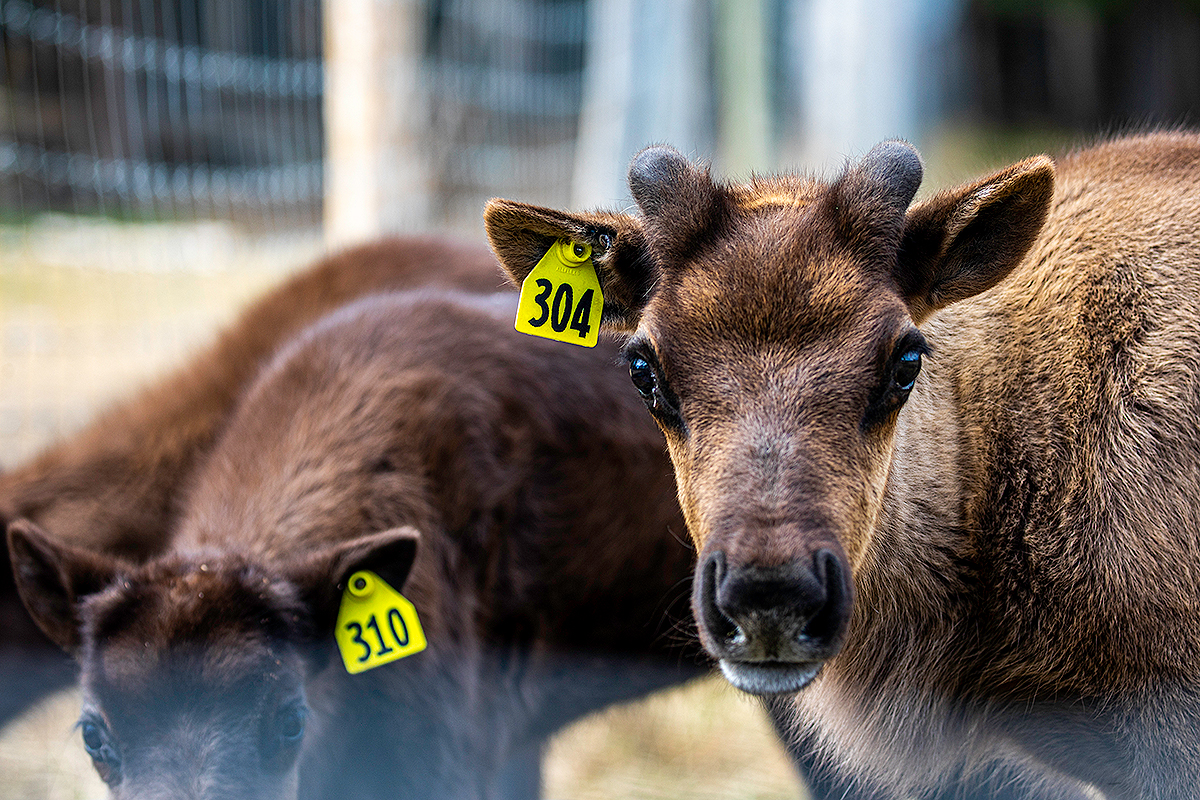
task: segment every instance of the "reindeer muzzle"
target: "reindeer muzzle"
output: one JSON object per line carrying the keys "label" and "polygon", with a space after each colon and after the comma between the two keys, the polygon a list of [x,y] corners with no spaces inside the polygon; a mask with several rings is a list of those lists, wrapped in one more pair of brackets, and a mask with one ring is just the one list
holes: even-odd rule
{"label": "reindeer muzzle", "polygon": [[694,589],[693,604],[704,646],[719,662],[723,673],[734,686],[756,695],[772,695],[798,692],[814,678],[825,661],[839,651],[849,619],[851,604],[851,591],[847,568],[841,556],[825,548],[816,551],[811,558],[768,567],[749,564],[731,564],[719,549],[701,560]]}

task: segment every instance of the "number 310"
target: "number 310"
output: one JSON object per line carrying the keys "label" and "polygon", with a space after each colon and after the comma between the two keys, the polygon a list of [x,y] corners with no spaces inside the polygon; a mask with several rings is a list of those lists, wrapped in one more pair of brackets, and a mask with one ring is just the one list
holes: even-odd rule
{"label": "number 310", "polygon": [[[374,633],[378,644],[378,650],[373,652],[372,646],[363,638],[364,630],[358,622],[350,622],[346,624],[345,628],[353,633],[352,641],[363,649],[363,654],[357,658],[360,663],[366,662],[372,655],[382,656],[394,651],[387,643],[374,614],[371,614],[365,627]],[[399,610],[394,608],[389,610],[387,617],[388,627],[394,643],[401,647],[407,646],[409,639],[408,629]]]}

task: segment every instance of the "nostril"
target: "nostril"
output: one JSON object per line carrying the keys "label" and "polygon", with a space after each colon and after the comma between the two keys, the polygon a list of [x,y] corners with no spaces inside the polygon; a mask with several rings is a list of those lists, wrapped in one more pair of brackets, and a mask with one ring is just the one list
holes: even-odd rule
{"label": "nostril", "polygon": [[740,629],[733,619],[722,609],[718,597],[719,588],[725,578],[726,566],[724,554],[716,551],[705,561],[696,587],[699,615],[704,626],[713,637],[723,641],[730,641],[740,635]]}
{"label": "nostril", "polygon": [[820,550],[814,559],[814,572],[824,588],[824,601],[804,626],[800,636],[813,642],[830,643],[840,637],[846,621],[849,602],[849,590],[841,560],[829,550]]}

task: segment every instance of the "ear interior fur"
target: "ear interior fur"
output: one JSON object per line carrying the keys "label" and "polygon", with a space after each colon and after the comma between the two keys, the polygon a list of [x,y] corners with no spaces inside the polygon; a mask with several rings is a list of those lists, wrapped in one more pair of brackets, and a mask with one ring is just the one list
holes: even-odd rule
{"label": "ear interior fur", "polygon": [[405,526],[339,543],[305,555],[285,567],[284,572],[299,589],[310,616],[315,637],[325,637],[335,626],[341,595],[351,574],[360,570],[369,570],[376,573],[395,589],[400,590],[407,579],[415,559],[419,534],[415,528]]}
{"label": "ear interior fur", "polygon": [[108,556],[55,542],[29,520],[17,520],[8,527],[8,546],[18,593],[36,623],[55,643],[72,655],[77,655],[81,643],[80,624],[76,610],[82,598],[100,591],[113,582],[127,565]]}
{"label": "ear interior fur", "polygon": [[592,259],[604,295],[603,326],[609,330],[632,331],[656,279],[656,269],[648,254],[640,222],[631,216],[608,212],[573,214],[501,199],[492,199],[487,205],[484,216],[485,226],[492,247],[501,265],[512,281],[519,286],[556,240],[567,239],[592,245]]}
{"label": "ear interior fur", "polygon": [[907,299],[914,319],[919,321],[937,309],[987,290],[1002,280],[1021,262],[1043,227],[1053,194],[1055,168],[1049,156],[1036,156],[969,185],[938,194],[909,211],[904,230],[896,278]]}
{"label": "ear interior fur", "polygon": [[485,228],[491,245],[502,266],[514,282],[519,285],[554,242],[560,239],[586,241],[595,248],[597,243],[591,242],[587,223],[583,218],[550,209],[502,199],[492,199],[486,205],[484,215]]}

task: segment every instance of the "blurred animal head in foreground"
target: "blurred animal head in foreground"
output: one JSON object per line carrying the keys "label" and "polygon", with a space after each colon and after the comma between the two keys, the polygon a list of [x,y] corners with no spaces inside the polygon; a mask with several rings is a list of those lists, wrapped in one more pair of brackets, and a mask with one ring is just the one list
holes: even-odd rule
{"label": "blurred animal head in foreground", "polygon": [[350,575],[361,568],[381,571],[399,588],[415,557],[417,534],[409,527],[358,538],[270,562],[227,553],[167,554],[140,565],[55,542],[30,522],[18,521],[9,526],[9,546],[20,595],[41,629],[81,664],[84,701],[79,727],[85,747],[114,798],[283,798],[296,796],[297,763],[310,713],[305,697],[305,680],[328,661],[341,594]]}

